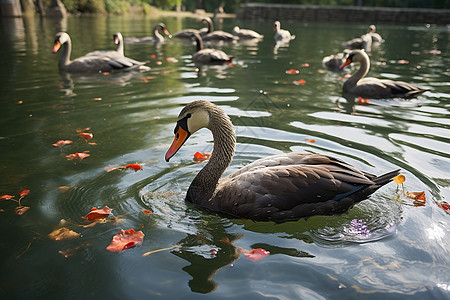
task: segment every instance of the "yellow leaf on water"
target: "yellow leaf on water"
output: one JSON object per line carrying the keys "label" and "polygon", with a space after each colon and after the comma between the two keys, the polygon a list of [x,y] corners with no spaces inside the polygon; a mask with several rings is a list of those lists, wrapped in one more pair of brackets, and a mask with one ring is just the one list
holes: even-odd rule
{"label": "yellow leaf on water", "polygon": [[52,232],[48,234],[49,238],[50,238],[57,241],[75,239],[80,237],[80,234],[69,229],[64,227],[57,229]]}
{"label": "yellow leaf on water", "polygon": [[393,179],[397,184],[401,184],[405,182],[406,179],[404,175],[397,175],[399,176],[395,176]]}

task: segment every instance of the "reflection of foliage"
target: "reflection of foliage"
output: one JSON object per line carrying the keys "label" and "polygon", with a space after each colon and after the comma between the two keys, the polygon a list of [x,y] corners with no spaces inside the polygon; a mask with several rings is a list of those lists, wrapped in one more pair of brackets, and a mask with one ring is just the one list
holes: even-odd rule
{"label": "reflection of foliage", "polygon": [[[449,8],[449,4],[447,0],[437,0],[433,1],[425,0],[284,0],[280,3],[287,4],[316,5],[340,5],[344,6],[353,5],[357,5],[375,7],[397,7],[420,8]],[[248,2],[269,3],[279,3],[278,1],[268,0],[259,0],[251,1],[235,0],[233,1],[223,1],[226,2],[236,2],[236,4],[244,3]]]}
{"label": "reflection of foliage", "polygon": [[[259,0],[253,1],[245,0],[210,0],[206,1],[192,0],[62,0],[67,10],[71,12],[106,13],[122,13],[129,12],[131,6],[141,7],[144,13],[148,13],[151,6],[161,9],[168,10],[183,6],[188,11],[193,11],[198,8],[203,9],[211,13],[222,4],[225,12],[233,13],[238,9],[241,4],[250,2],[267,3],[278,3],[278,1],[268,0]],[[395,0],[366,0],[362,1],[354,0],[283,0],[283,4],[320,5],[343,5],[341,6],[356,5],[382,7],[398,7],[421,8],[450,8],[447,0],[437,0],[433,1],[425,0],[405,0],[401,1]]]}
{"label": "reflection of foliage", "polygon": [[125,13],[130,11],[130,7],[133,6],[140,7],[143,13],[147,13],[150,12],[150,1],[140,0],[62,0],[63,3],[68,11],[72,13],[76,12],[89,13]]}

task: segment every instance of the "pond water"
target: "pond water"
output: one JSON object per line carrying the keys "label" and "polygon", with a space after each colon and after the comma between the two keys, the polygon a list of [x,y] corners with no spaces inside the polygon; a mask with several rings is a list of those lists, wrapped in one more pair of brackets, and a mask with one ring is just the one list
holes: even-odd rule
{"label": "pond water", "polygon": [[[0,292],[5,299],[92,299],[101,297],[128,299],[156,298],[173,299],[231,298],[272,299],[405,298],[450,298],[450,212],[446,203],[450,202],[450,77],[449,28],[423,25],[409,26],[376,24],[386,42],[371,52],[372,66],[369,76],[407,81],[431,90],[411,101],[375,101],[362,105],[356,100],[342,98],[343,75],[327,71],[321,65],[322,57],[342,51],[341,42],[365,33],[369,24],[282,23],[297,37],[288,46],[274,51],[271,22],[241,22],[240,28],[253,28],[266,36],[262,43],[223,45],[221,49],[235,56],[234,64],[223,66],[196,66],[192,61],[193,43],[173,40],[157,45],[125,45],[125,55],[138,60],[149,60],[150,72],[61,76],[56,68],[61,53],[51,54],[55,32],[63,30],[70,34],[73,42],[72,58],[100,49],[112,49],[112,34],[119,31],[125,36],[149,36],[154,23],[164,21],[172,34],[185,27],[196,28],[201,26],[196,19],[172,17],[73,17],[61,22],[37,18],[2,20],[0,51],[2,59],[0,78],[2,112],[0,135],[2,176],[0,194],[14,195],[17,201],[22,190],[29,189],[30,193],[21,199],[21,205],[31,207],[22,215],[15,214],[16,201],[0,200],[1,258]],[[424,192],[426,201],[408,198],[395,182],[390,183],[342,216],[317,216],[295,222],[279,224],[232,219],[209,214],[184,202],[185,193],[192,179],[205,163],[193,163],[193,153],[212,151],[212,137],[209,131],[201,130],[193,136],[168,164],[163,157],[172,141],[176,118],[182,107],[193,100],[208,100],[220,105],[230,116],[235,126],[238,141],[235,158],[226,173],[234,171],[259,158],[283,152],[316,152],[341,158],[370,173],[380,174],[399,168],[406,179],[403,185],[406,192]],[[145,233],[143,244],[118,253],[105,250],[120,229],[133,229]],[[92,223],[81,218],[93,208],[111,207],[113,215],[104,222]],[[76,239],[53,240],[48,234],[62,227],[80,234]],[[248,260],[242,252],[259,248],[269,251],[270,255],[257,261]],[[230,32],[237,20],[225,19],[215,25]],[[91,156],[68,161],[66,155],[85,152]],[[86,142],[78,136],[80,132],[91,132],[94,138]],[[59,148],[51,145],[59,140],[72,140],[71,144]],[[141,164],[143,170],[119,169],[128,164]],[[299,70],[298,74],[286,74],[289,69]]]}

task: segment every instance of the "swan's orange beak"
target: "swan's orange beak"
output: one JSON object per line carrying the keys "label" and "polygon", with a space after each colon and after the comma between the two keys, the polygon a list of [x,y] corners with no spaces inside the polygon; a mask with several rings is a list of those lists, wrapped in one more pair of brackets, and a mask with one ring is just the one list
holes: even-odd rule
{"label": "swan's orange beak", "polygon": [[52,53],[56,53],[59,49],[61,47],[61,43],[59,41],[55,41],[52,51]]}
{"label": "swan's orange beak", "polygon": [[172,36],[166,28],[161,29],[163,30],[164,34],[168,36],[170,38],[172,38]]}
{"label": "swan's orange beak", "polygon": [[165,159],[167,163],[173,155],[174,156],[184,143],[189,137],[190,135],[191,134],[180,126],[178,124],[175,130],[175,138],[172,144],[168,150],[165,156]]}
{"label": "swan's orange beak", "polygon": [[114,39],[114,44],[117,45],[119,44],[119,40],[117,36],[115,36]]}
{"label": "swan's orange beak", "polygon": [[338,68],[341,69],[342,69],[353,62],[352,61],[349,57],[349,59],[347,59],[345,63],[344,63]]}

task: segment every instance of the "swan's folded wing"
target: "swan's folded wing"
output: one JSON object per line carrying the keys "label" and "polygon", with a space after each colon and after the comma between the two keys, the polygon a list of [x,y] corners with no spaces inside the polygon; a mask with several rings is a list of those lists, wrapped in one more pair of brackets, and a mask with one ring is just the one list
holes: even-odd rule
{"label": "swan's folded wing", "polygon": [[224,179],[217,189],[215,197],[220,197],[218,210],[239,216],[243,216],[255,220],[263,220],[284,221],[288,219],[296,219],[316,214],[336,214],[338,209],[346,209],[354,204],[353,200],[347,197],[363,188],[375,183],[358,171],[354,171],[345,165],[341,167],[337,164],[330,165],[319,164],[315,165],[301,165],[256,167],[251,170]]}
{"label": "swan's folded wing", "polygon": [[89,55],[91,56],[83,56],[76,59],[71,62],[68,69],[72,72],[87,72],[110,71],[111,67],[109,63],[112,59],[108,57],[102,56]]}

